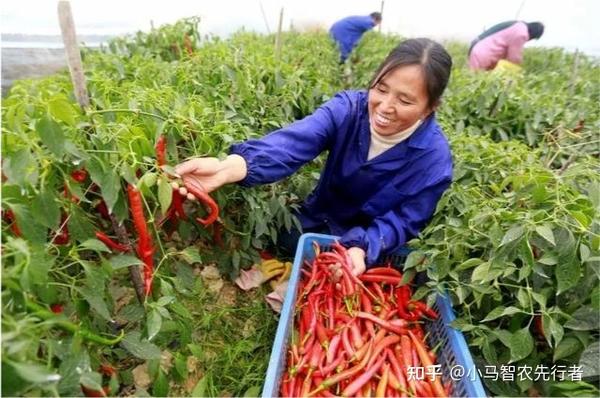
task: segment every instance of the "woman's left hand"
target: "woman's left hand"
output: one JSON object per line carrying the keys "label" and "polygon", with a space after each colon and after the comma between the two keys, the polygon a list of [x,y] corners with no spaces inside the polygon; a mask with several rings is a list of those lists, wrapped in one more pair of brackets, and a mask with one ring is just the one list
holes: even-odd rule
{"label": "woman's left hand", "polygon": [[365,257],[366,255],[365,251],[359,247],[350,247],[348,250],[348,254],[352,262],[352,273],[357,276],[362,274],[366,269]]}

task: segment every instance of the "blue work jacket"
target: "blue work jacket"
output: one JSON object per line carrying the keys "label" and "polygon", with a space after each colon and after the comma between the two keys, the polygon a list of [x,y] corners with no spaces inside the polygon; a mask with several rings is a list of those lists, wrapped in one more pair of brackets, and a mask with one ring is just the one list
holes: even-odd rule
{"label": "blue work jacket", "polygon": [[298,217],[304,229],[315,230],[324,229],[335,235],[340,235],[343,245],[361,247],[367,252],[366,266],[373,265],[380,256],[394,253],[411,238],[415,237],[431,217],[441,196],[452,181],[452,157],[447,140],[432,113],[409,138],[368,161],[367,157],[371,138],[366,91],[343,91],[317,109],[313,114],[258,139],[249,140],[232,146],[230,152],[242,156],[247,162],[247,176],[239,183],[244,186],[271,183],[289,176],[324,151],[330,152],[316,188],[303,203]]}
{"label": "blue work jacket", "polygon": [[357,44],[363,34],[367,31],[373,28],[375,24],[371,16],[350,16],[340,20],[333,24],[329,31],[331,36],[337,43],[340,50],[342,62],[346,60],[352,50]]}

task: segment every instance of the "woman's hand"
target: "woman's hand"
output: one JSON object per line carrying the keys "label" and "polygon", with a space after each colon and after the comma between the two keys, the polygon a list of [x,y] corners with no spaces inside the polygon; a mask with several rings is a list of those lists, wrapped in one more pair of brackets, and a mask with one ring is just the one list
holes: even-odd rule
{"label": "woman's hand", "polygon": [[191,159],[176,166],[175,171],[183,181],[184,187],[179,187],[177,183],[173,183],[175,188],[179,188],[180,193],[193,200],[184,185],[192,185],[200,188],[206,192],[209,193],[217,189],[226,184],[242,180],[247,175],[247,168],[245,160],[240,155],[230,155],[224,161],[213,157],[199,158]]}
{"label": "woman's hand", "polygon": [[348,250],[348,254],[352,262],[352,273],[357,276],[361,275],[366,269],[365,257],[366,255],[365,251],[359,247],[350,247]]}

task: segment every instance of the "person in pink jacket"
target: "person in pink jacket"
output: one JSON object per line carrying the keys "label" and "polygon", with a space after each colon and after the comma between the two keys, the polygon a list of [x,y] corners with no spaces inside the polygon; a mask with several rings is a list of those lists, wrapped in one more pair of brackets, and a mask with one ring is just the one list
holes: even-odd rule
{"label": "person in pink jacket", "polygon": [[490,70],[494,69],[499,61],[504,59],[515,64],[522,64],[523,48],[527,41],[540,38],[544,30],[544,26],[541,22],[506,21],[493,26],[482,33],[472,42],[469,51],[469,67],[473,70]]}

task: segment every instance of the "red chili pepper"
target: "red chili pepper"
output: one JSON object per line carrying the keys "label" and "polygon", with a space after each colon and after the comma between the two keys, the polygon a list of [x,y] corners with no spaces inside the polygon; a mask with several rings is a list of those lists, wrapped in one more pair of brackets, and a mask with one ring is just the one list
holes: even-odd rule
{"label": "red chili pepper", "polygon": [[146,296],[151,293],[153,272],[153,245],[148,231],[143,208],[141,193],[135,186],[129,184],[127,188],[130,208],[135,228],[138,235],[138,242],[137,251],[138,255],[144,264],[144,283]]}
{"label": "red chili pepper", "polygon": [[10,210],[7,210],[3,213],[3,217],[7,223],[7,224],[11,224],[10,225],[11,230],[16,237],[21,237],[22,235],[21,231],[17,223],[16,217],[13,211],[9,209]]}
{"label": "red chili pepper", "polygon": [[363,275],[381,275],[394,276],[402,278],[402,273],[394,268],[388,267],[375,267],[367,270]]}
{"label": "red chili pepper", "polygon": [[174,189],[173,191],[172,200],[172,205],[175,212],[178,218],[183,220],[187,220],[187,216],[183,207],[183,203],[185,199],[183,198],[181,194],[179,194],[179,191]]}
{"label": "red chili pepper", "polygon": [[352,381],[343,391],[341,395],[346,397],[350,396],[354,396],[363,386],[365,384],[371,380],[371,379],[377,372],[382,365],[385,359],[385,356],[381,356],[378,360],[372,367],[368,369],[362,374]]}
{"label": "red chili pepper", "polygon": [[53,303],[55,304],[51,304],[50,307],[51,311],[56,314],[61,314],[63,311],[63,305],[59,303]]}
{"label": "red chili pepper", "polygon": [[158,166],[164,166],[166,163],[166,139],[164,135],[161,135],[158,139],[155,146],[156,157]]}
{"label": "red chili pepper", "polygon": [[126,252],[130,250],[129,249],[128,247],[117,242],[116,242],[109,237],[105,234],[99,231],[98,230],[95,234],[98,240],[102,241],[105,245],[111,249],[122,252]]}
{"label": "red chili pepper", "polygon": [[106,376],[110,377],[117,374],[117,371],[112,365],[108,364],[101,364],[99,368],[100,373]]}
{"label": "red chili pepper", "polygon": [[429,307],[424,303],[420,301],[413,301],[414,304],[416,308],[429,318],[433,319],[437,319],[439,315],[434,310]]}
{"label": "red chili pepper", "polygon": [[110,215],[105,201],[101,199],[95,207],[96,211],[100,214],[102,218],[108,220],[110,219]]}
{"label": "red chili pepper", "polygon": [[80,170],[75,170],[70,173],[71,178],[75,181],[79,183],[83,183],[87,178],[88,174],[86,170],[84,169],[78,169]]}
{"label": "red chili pepper", "polygon": [[365,273],[361,275],[360,274],[359,279],[364,282],[375,282],[380,283],[399,284],[403,277],[400,277],[393,275],[367,274]]}
{"label": "red chili pepper", "polygon": [[207,226],[211,224],[217,220],[219,213],[219,208],[215,201],[201,188],[188,182],[184,182],[186,189],[200,201],[206,205],[209,209],[210,213],[205,220],[197,216],[196,220],[202,225]]}
{"label": "red chili pepper", "polygon": [[[415,349],[422,364],[425,368],[429,368],[433,367],[433,363],[429,357],[428,352],[423,343],[413,333],[409,331],[408,333]],[[441,382],[441,378],[434,375],[429,375],[429,380],[431,384],[432,392],[438,397],[446,397],[445,392]]]}

